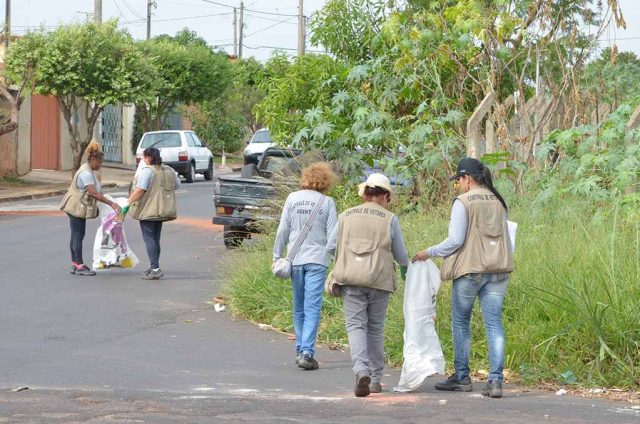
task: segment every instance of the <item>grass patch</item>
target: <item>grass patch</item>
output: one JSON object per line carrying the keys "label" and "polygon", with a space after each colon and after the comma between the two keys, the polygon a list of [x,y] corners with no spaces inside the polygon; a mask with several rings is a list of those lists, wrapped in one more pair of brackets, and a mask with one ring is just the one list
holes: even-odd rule
{"label": "grass patch", "polygon": [[[243,157],[239,156],[237,156],[227,155],[226,160],[226,166],[236,166],[243,165],[244,163]],[[214,163],[217,165],[221,165],[222,161],[222,157],[217,155],[214,155]]]}
{"label": "grass patch", "polygon": [[4,177],[0,177],[0,185],[22,185],[27,184],[27,182],[20,178],[15,176],[2,176]]}
{"label": "grass patch", "polygon": [[[519,223],[515,265],[505,302],[504,321],[507,341],[505,367],[526,382],[546,382],[636,389],[640,387],[640,229],[637,219],[621,219],[616,207],[608,205],[597,206],[573,199],[562,199],[547,207],[534,209],[530,202],[522,201],[510,213],[511,219]],[[229,298],[232,312],[292,333],[292,299],[290,283],[274,278],[269,270],[273,237],[268,236],[228,257],[226,266],[224,291]],[[437,209],[427,214],[411,213],[400,215],[403,231],[410,254],[442,240],[447,231],[448,209]],[[391,365],[401,365],[404,327],[402,310],[403,288],[402,284],[390,302],[385,338],[385,348]],[[325,297],[318,341],[347,343],[341,300]],[[438,318],[436,324],[448,365],[452,365],[453,353],[451,334],[451,282],[442,284],[438,299]],[[471,366],[475,372],[488,369],[486,340],[479,305],[476,304],[472,321],[472,343]]]}

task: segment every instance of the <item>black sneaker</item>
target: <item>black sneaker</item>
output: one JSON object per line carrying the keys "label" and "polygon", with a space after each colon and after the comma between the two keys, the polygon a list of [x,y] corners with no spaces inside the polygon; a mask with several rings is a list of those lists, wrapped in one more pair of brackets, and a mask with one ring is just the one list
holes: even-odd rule
{"label": "black sneaker", "polygon": [[69,274],[75,275],[77,271],[76,267],[73,264],[72,266],[69,272],[71,273]]}
{"label": "black sneaker", "polygon": [[302,354],[299,352],[297,352],[295,360],[295,364],[298,365],[300,360],[302,359]]}
{"label": "black sneaker", "polygon": [[485,396],[493,398],[501,398],[503,394],[502,389],[502,382],[500,381],[494,381],[492,382],[488,382],[484,388],[482,390],[482,395]]}
{"label": "black sneaker", "polygon": [[298,367],[307,370],[317,370],[319,367],[318,363],[311,355],[307,354],[303,354],[301,358],[298,361]]}
{"label": "black sneaker", "polygon": [[371,380],[370,376],[368,372],[361,372],[356,375],[356,383],[354,389],[354,393],[356,397],[364,397],[368,396],[371,392],[370,387]]}
{"label": "black sneaker", "polygon": [[436,390],[449,391],[459,391],[468,392],[472,391],[472,384],[469,376],[465,377],[462,381],[458,380],[458,379],[455,373],[448,377],[446,381],[438,383],[435,386]]}
{"label": "black sneaker", "polygon": [[371,382],[369,386],[370,390],[370,393],[381,393],[382,391],[382,386],[380,382]]}
{"label": "black sneaker", "polygon": [[95,276],[96,274],[96,272],[90,269],[88,266],[84,265],[83,264],[82,268],[76,269],[75,275],[86,276]]}

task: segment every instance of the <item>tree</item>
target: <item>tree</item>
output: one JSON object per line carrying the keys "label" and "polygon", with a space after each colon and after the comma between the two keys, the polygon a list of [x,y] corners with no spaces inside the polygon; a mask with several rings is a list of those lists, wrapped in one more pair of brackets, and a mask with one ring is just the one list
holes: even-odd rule
{"label": "tree", "polygon": [[197,42],[181,44],[162,35],[159,39],[140,42],[139,46],[145,57],[157,67],[158,77],[155,81],[153,101],[145,99],[136,103],[136,108],[141,117],[143,131],[160,130],[168,113],[172,112],[180,104],[188,105],[214,99],[226,90],[231,81],[230,67],[226,54],[213,52],[210,48]]}
{"label": "tree", "polygon": [[196,131],[201,138],[205,140],[211,149],[224,155],[227,152],[233,152],[241,148],[241,143],[249,134],[254,132],[261,127],[253,111],[254,106],[265,96],[258,85],[258,80],[263,70],[262,65],[254,59],[232,61],[232,73],[233,77],[231,86],[216,99],[205,101],[197,105],[191,110],[190,115]]}
{"label": "tree", "polygon": [[[105,105],[119,103],[131,103],[150,98],[153,94],[151,89],[156,73],[151,63],[142,56],[128,33],[118,29],[115,20],[102,25],[90,23],[62,26],[51,32],[41,31],[30,33],[11,45],[5,61],[7,75],[18,84],[24,84],[35,93],[56,96],[71,136],[71,147],[74,155],[73,165],[74,171],[81,165],[84,152],[92,138],[94,126]],[[34,64],[34,72],[26,76],[23,72],[25,63],[30,61]],[[86,116],[86,126],[79,125],[79,116]]]}

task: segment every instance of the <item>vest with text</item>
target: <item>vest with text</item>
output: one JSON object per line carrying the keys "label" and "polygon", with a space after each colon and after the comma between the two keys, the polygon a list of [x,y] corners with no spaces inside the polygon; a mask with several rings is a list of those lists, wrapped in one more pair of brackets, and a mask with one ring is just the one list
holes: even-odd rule
{"label": "vest with text", "polygon": [[[177,211],[175,191],[175,171],[171,168],[165,165],[152,165],[148,167],[152,170],[152,178],[148,189],[139,200],[131,204],[129,212],[133,218],[138,220],[167,221],[176,219],[177,215]],[[134,181],[134,188],[138,182]]]}
{"label": "vest with text", "polygon": [[392,251],[391,228],[391,221],[394,214],[376,203],[368,202],[343,212],[339,217],[339,224],[335,263],[332,275],[336,282],[343,285],[366,287],[392,292],[396,290],[396,276]]}
{"label": "vest with text", "polygon": [[464,244],[458,251],[445,258],[441,271],[441,280],[453,280],[467,274],[476,273],[488,274],[509,273],[513,271],[513,262],[507,223],[506,212],[501,202],[490,190],[482,187],[468,192],[457,197],[465,207],[468,219],[468,225]]}
{"label": "vest with text", "polygon": [[72,180],[68,190],[61,202],[60,207],[61,210],[77,218],[90,219],[96,218],[99,212],[96,199],[90,196],[86,188],[82,190],[77,187],[77,182],[80,172],[87,171],[93,174],[93,171],[88,163],[84,163],[75,174]]}

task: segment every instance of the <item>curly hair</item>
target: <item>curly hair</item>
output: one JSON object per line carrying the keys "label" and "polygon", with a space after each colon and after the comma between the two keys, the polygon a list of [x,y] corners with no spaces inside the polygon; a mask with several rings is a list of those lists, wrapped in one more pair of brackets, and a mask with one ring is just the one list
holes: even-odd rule
{"label": "curly hair", "polygon": [[104,154],[101,149],[99,144],[98,143],[94,138],[86,148],[85,153],[87,161],[89,161],[93,159],[99,160],[103,160]]}
{"label": "curly hair", "polygon": [[330,191],[332,187],[336,184],[338,178],[327,162],[318,162],[304,169],[300,181],[300,187],[303,189],[314,190],[324,194]]}

